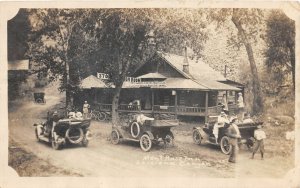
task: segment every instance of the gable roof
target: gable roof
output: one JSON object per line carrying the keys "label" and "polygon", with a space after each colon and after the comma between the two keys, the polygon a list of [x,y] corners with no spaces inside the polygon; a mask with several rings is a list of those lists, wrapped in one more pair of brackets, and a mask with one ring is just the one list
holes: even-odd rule
{"label": "gable roof", "polygon": [[188,58],[189,68],[189,72],[190,74],[183,72],[183,70],[184,56],[181,56],[173,54],[161,52],[156,52],[164,59],[173,67],[186,78],[192,78],[192,79],[200,81],[205,80],[226,81],[226,78],[220,73],[216,71],[207,64],[199,60],[197,61],[193,59]]}
{"label": "gable roof", "polygon": [[81,81],[81,83],[80,87],[83,89],[99,88],[108,88],[104,82],[96,77],[97,76],[91,75]]}
{"label": "gable roof", "polygon": [[176,70],[186,78],[192,80],[201,86],[199,88],[203,87],[212,90],[232,90],[239,91],[240,89],[236,87],[224,83],[220,83],[226,81],[226,78],[220,73],[216,71],[207,64],[201,61],[193,59],[188,58],[189,68],[189,74],[185,73],[183,70],[184,56],[181,56],[173,54],[161,52],[157,52],[158,55],[162,58]]}

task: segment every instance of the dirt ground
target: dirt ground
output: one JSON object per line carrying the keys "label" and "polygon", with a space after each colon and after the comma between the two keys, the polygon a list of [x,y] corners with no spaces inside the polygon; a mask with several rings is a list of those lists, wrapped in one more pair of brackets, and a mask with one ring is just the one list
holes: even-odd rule
{"label": "dirt ground", "polygon": [[107,138],[111,130],[111,126],[109,122],[100,122],[92,121],[90,130],[93,132],[93,138],[87,148],[76,146],[68,146],[63,149],[58,151],[54,150],[47,144],[37,142],[34,135],[34,130],[33,123],[43,121],[45,117],[47,110],[51,109],[62,101],[63,97],[53,86],[46,89],[46,97],[47,103],[43,105],[22,101],[11,103],[9,105],[9,165],[13,167],[20,176],[94,176],[109,177],[113,176],[128,177],[150,177],[206,177],[221,178],[244,177],[261,177],[280,178],[284,176],[288,171],[294,167],[294,149],[292,141],[286,141],[283,137],[278,147],[273,145],[273,140],[279,140],[267,131],[272,129],[268,127],[266,131],[271,137],[266,140],[265,149],[266,149],[265,160],[261,160],[258,154],[254,160],[249,159],[252,153],[245,147],[240,148],[238,162],[235,164],[227,163],[228,156],[221,153],[220,148],[212,145],[195,145],[192,140],[192,128],[196,123],[184,123],[173,130],[176,139],[175,146],[165,148],[163,144],[153,147],[150,152],[143,152],[140,148],[138,143],[128,141],[124,141],[117,145],[112,145]]}

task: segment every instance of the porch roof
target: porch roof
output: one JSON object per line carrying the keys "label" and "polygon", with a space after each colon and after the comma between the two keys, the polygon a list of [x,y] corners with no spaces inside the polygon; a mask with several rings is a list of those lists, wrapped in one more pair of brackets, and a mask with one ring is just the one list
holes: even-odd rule
{"label": "porch roof", "polygon": [[80,87],[83,89],[99,88],[110,88],[106,85],[105,81],[104,83],[101,79],[99,79],[93,75],[91,75],[81,81],[81,83]]}

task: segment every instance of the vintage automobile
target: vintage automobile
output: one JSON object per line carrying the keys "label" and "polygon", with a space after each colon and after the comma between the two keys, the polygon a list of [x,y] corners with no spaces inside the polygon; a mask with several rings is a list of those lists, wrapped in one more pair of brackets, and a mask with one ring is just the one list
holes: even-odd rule
{"label": "vintage automobile", "polygon": [[44,98],[45,94],[44,92],[35,92],[34,95],[34,102],[37,103],[46,103],[45,96]]}
{"label": "vintage automobile", "polygon": [[[220,146],[221,150],[224,154],[229,154],[231,151],[231,146],[229,143],[229,138],[226,134],[227,129],[229,125],[230,124],[225,124],[225,126],[219,128],[218,139],[217,143],[216,143],[214,134],[213,133],[213,128],[216,122],[216,117],[210,117],[208,123],[198,127],[194,127],[193,130],[193,139],[194,143],[199,145],[203,143],[207,143],[211,144],[218,145]],[[242,139],[239,139],[239,145],[242,144],[246,144],[248,148],[252,147],[255,141],[254,136],[254,130],[258,127],[256,126],[261,125],[264,123],[262,122],[252,122],[248,123],[241,123],[237,124],[239,128],[241,135]]]}
{"label": "vintage automobile", "polygon": [[131,116],[125,124],[116,126],[113,126],[111,134],[111,140],[112,144],[118,144],[122,138],[124,140],[129,140],[139,142],[142,150],[146,152],[150,150],[153,144],[159,144],[160,142],[164,142],[165,146],[169,145],[173,145],[174,136],[170,129],[178,125],[179,123],[177,119],[165,119],[167,120],[150,118],[142,114],[141,114]]}
{"label": "vintage automobile", "polygon": [[91,139],[91,133],[89,130],[90,123],[90,119],[82,119],[74,117],[70,118],[63,118],[59,117],[55,111],[54,113],[48,113],[47,121],[43,123],[38,124],[34,124],[35,128],[35,134],[36,138],[39,142],[43,141],[51,144],[53,149],[57,150],[62,148],[66,143],[75,144],[80,144],[83,146],[87,147],[90,139]]}

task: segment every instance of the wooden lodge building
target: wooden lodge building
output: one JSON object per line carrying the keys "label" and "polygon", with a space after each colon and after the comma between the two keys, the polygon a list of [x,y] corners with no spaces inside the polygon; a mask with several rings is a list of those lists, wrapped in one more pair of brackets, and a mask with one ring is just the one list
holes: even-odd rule
{"label": "wooden lodge building", "polygon": [[[243,92],[243,85],[226,79],[223,75],[213,69],[203,62],[194,60],[188,58],[185,50],[185,56],[180,56],[161,52],[157,52],[147,61],[137,69],[131,77],[128,77],[124,83],[120,96],[118,111],[127,113],[130,112],[138,112],[156,114],[171,114],[177,116],[192,116],[205,117],[206,122],[208,116],[217,115],[221,112],[222,108],[221,103],[223,95],[226,94],[230,113],[236,112],[236,104],[237,92]],[[111,111],[112,95],[113,87],[109,87],[100,79],[92,75],[82,80],[81,86],[82,90],[81,97],[81,104],[85,99],[91,104],[103,111]],[[141,102],[135,103],[131,102],[138,99]]]}

